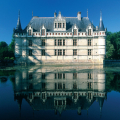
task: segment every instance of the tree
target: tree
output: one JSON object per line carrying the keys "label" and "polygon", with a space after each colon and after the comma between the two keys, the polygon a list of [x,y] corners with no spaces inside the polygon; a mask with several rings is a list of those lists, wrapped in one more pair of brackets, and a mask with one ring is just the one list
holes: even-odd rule
{"label": "tree", "polygon": [[12,40],[8,47],[9,53],[9,57],[11,57],[9,58],[14,57],[15,45],[15,40],[13,36],[12,35]]}
{"label": "tree", "polygon": [[2,60],[6,57],[8,56],[8,44],[6,42],[2,41],[0,43],[0,60]]}

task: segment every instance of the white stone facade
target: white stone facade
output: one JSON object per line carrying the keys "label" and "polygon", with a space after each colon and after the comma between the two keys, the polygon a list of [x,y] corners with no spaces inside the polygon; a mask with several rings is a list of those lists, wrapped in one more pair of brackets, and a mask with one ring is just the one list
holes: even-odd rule
{"label": "white stone facade", "polygon": [[[97,30],[89,20],[90,19],[86,17],[80,18],[78,17],[81,17],[81,13],[79,12],[77,17],[72,18],[68,17],[61,17],[61,13],[59,13],[58,17],[49,18],[33,17],[31,21],[33,21],[33,23],[29,23],[25,30],[21,32],[18,31],[20,30],[14,32],[15,42],[15,57],[18,64],[21,63],[28,63],[26,64],[33,63],[41,64],[50,63],[87,63],[85,62],[94,63],[92,64],[97,63],[103,64],[106,52],[106,33],[105,29],[99,30]],[[41,19],[49,20],[49,19],[53,21],[53,22],[50,27],[50,23],[47,25],[44,23],[43,25]],[[70,20],[78,21],[76,22],[72,23],[66,22]],[[35,25],[35,22],[38,22],[36,23],[40,26],[39,30]],[[83,27],[82,22],[89,24]],[[38,19],[41,23],[41,24],[37,21]],[[53,26],[53,28],[51,31],[51,26]],[[50,30],[47,29],[50,28]]]}

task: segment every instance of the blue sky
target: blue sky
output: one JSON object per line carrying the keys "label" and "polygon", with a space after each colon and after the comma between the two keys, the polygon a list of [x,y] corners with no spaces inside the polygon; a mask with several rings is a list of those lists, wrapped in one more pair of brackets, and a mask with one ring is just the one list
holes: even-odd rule
{"label": "blue sky", "polygon": [[18,14],[19,9],[20,11],[20,17],[22,28],[24,29],[32,18],[32,10],[33,12],[33,16],[46,17],[53,17],[54,15],[55,9],[57,13],[60,11],[61,11],[62,16],[71,17],[76,17],[78,11],[81,11],[82,18],[87,16],[87,8],[88,10],[88,16],[95,26],[98,26],[99,24],[100,14],[100,10],[102,10],[103,21],[104,25],[107,29],[107,30],[112,32],[116,32],[120,31],[120,0],[0,0],[0,41],[4,41],[10,44],[12,37],[13,32],[13,28],[15,28],[17,24]]}

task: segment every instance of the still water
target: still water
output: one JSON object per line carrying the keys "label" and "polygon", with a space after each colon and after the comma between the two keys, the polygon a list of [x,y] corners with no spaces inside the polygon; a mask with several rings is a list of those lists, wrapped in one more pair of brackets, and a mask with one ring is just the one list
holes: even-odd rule
{"label": "still water", "polygon": [[49,67],[42,67],[34,66],[32,67],[19,67],[14,71],[0,71],[0,78],[3,77],[5,78],[0,80],[0,120],[62,120],[80,120],[78,119],[85,120],[120,120],[120,67],[112,67],[94,66],[85,66],[87,67],[79,66]]}

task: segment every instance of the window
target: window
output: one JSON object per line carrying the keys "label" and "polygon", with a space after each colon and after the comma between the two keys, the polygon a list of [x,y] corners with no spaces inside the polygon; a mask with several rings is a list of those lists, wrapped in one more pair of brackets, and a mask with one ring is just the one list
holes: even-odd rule
{"label": "window", "polygon": [[62,73],[58,73],[58,79],[62,79]]}
{"label": "window", "polygon": [[45,35],[45,29],[42,29],[42,35]]}
{"label": "window", "polygon": [[74,93],[74,99],[77,99],[77,93]]}
{"label": "window", "polygon": [[60,29],[61,27],[61,22],[60,24]]}
{"label": "window", "polygon": [[62,46],[62,40],[60,39],[58,39],[58,46]]}
{"label": "window", "polygon": [[77,82],[73,83],[73,89],[77,89],[77,84],[75,83]]}
{"label": "window", "polygon": [[42,73],[42,79],[45,79],[45,73]]}
{"label": "window", "polygon": [[42,83],[42,89],[45,89],[46,88],[46,84],[44,83]]}
{"label": "window", "polygon": [[55,91],[57,88],[57,84],[55,82]]}
{"label": "window", "polygon": [[65,79],[65,73],[63,73],[63,79]]}
{"label": "window", "polygon": [[88,49],[88,55],[91,55],[91,49]]}
{"label": "window", "polygon": [[65,24],[63,22],[63,28],[65,28]]}
{"label": "window", "polygon": [[65,84],[63,82],[63,89],[65,89]]}
{"label": "window", "polygon": [[73,34],[76,35],[77,35],[77,29],[74,29]]}
{"label": "window", "polygon": [[62,79],[62,75],[64,80],[65,78],[65,73],[55,73],[54,76],[55,79]]}
{"label": "window", "polygon": [[28,35],[32,35],[31,32],[31,30],[28,30]]}
{"label": "window", "polygon": [[92,83],[90,82],[88,82],[88,89],[91,89],[92,87]]}
{"label": "window", "polygon": [[77,46],[77,40],[73,40],[73,46]]}
{"label": "window", "polygon": [[88,79],[91,79],[91,73],[88,73]]}
{"label": "window", "polygon": [[91,35],[91,29],[88,29],[88,35]]}
{"label": "window", "polygon": [[55,105],[57,105],[57,100],[55,100]]}
{"label": "window", "polygon": [[55,48],[55,56],[57,56],[57,50]]}
{"label": "window", "polygon": [[73,79],[77,79],[77,73],[73,73]]}
{"label": "window", "polygon": [[63,49],[63,56],[65,56],[65,49]]}
{"label": "window", "polygon": [[45,56],[45,50],[43,48],[42,52],[42,56]]}
{"label": "window", "polygon": [[57,79],[57,73],[55,73],[55,79]]}
{"label": "window", "polygon": [[61,24],[62,23],[58,23],[58,28],[60,28]]}
{"label": "window", "polygon": [[62,105],[62,100],[58,100],[58,105]]}
{"label": "window", "polygon": [[88,39],[88,46],[91,46],[91,41],[92,40]]}
{"label": "window", "polygon": [[57,42],[56,38],[54,42],[55,46],[57,46]]}
{"label": "window", "polygon": [[65,39],[63,39],[63,46],[65,46]]}
{"label": "window", "polygon": [[45,40],[42,40],[42,46],[45,46]]}
{"label": "window", "polygon": [[57,28],[57,23],[55,23],[55,28]]}
{"label": "window", "polygon": [[29,56],[32,56],[32,50],[29,50]]}
{"label": "window", "polygon": [[62,56],[62,50],[60,49],[58,49],[58,56]]}
{"label": "window", "polygon": [[29,73],[29,79],[32,79],[33,77],[32,73]]}
{"label": "window", "polygon": [[29,40],[29,46],[32,46],[32,40]]}
{"label": "window", "polygon": [[88,93],[88,98],[91,99],[91,93]]}
{"label": "window", "polygon": [[75,49],[74,48],[73,53],[74,56],[77,55],[77,50]]}
{"label": "window", "polygon": [[62,89],[62,83],[58,83],[58,89]]}
{"label": "window", "polygon": [[42,99],[45,99],[45,93],[42,93]]}

